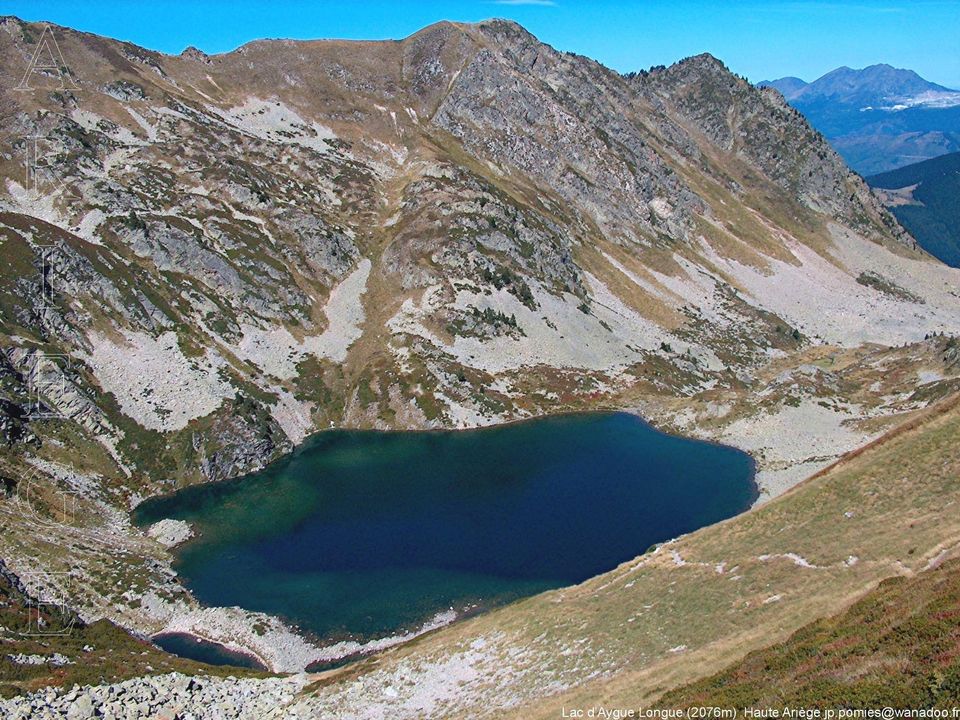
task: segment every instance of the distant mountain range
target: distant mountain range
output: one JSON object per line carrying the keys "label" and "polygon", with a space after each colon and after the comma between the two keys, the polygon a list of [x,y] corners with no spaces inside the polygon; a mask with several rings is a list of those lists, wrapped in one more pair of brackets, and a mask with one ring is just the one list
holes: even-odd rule
{"label": "distant mountain range", "polygon": [[796,76],[758,83],[779,90],[790,104],[805,115],[814,127],[823,133],[851,168],[864,175],[879,173],[951,152],[960,151],[960,92],[925,80],[913,71],[880,64],[858,70],[841,66],[809,84]]}
{"label": "distant mountain range", "polygon": [[887,206],[925,249],[949,265],[960,267],[960,151],[917,163],[892,171],[867,178],[868,184],[879,190]]}

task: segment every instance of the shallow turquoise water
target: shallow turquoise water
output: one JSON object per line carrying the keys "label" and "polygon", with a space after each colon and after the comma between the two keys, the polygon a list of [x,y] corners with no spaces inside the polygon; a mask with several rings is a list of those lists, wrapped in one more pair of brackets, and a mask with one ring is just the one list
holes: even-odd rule
{"label": "shallow turquoise water", "polygon": [[752,459],[735,449],[662,434],[630,414],[609,413],[561,416],[466,432],[415,432],[329,431],[314,436],[292,455],[255,474],[229,482],[192,487],[142,504],[134,515],[140,525],[171,517],[194,523],[201,536],[178,549],[177,570],[198,599],[209,605],[238,606],[279,615],[324,641],[347,638],[374,639],[414,628],[446,608],[487,608],[551,588],[580,582],[643,553],[649,546],[747,510],[757,496]]}

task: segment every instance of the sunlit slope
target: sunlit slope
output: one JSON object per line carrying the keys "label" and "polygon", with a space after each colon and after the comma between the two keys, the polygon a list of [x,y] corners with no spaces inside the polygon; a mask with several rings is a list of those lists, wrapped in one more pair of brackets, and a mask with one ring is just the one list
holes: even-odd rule
{"label": "sunlit slope", "polygon": [[660,700],[663,706],[677,708],[708,703],[725,707],[842,707],[953,708],[960,699],[960,659],[956,650],[960,642],[960,563],[953,560],[909,578],[889,578],[842,614],[807,625],[781,644],[750,654],[745,660],[707,679],[668,693]]}

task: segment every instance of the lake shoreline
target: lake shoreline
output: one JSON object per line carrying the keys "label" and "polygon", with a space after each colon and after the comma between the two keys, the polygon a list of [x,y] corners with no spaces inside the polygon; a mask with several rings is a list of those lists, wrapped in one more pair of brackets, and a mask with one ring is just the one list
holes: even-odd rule
{"label": "lake shoreline", "polygon": [[174,613],[162,630],[151,634],[149,638],[165,635],[179,635],[195,637],[201,640],[256,659],[267,671],[277,674],[293,674],[303,672],[312,665],[334,663],[349,659],[347,664],[385,650],[405,644],[422,636],[438,630],[471,615],[452,612],[440,613],[418,627],[404,633],[362,641],[353,639],[341,640],[331,644],[315,644],[309,633],[304,633],[287,625],[281,618],[236,607],[203,606],[199,608]]}
{"label": "lake shoreline", "polygon": [[[710,511],[712,518],[675,520],[666,522],[681,523],[680,535],[732,515],[748,511],[760,494],[756,479],[756,462],[750,455],[715,440],[704,440],[662,430],[649,422],[637,412],[591,410],[561,413],[533,418],[519,418],[509,422],[475,428],[469,436],[458,429],[434,429],[427,431],[396,431],[325,429],[313,434],[295,449],[254,477],[248,475],[221,482],[194,485],[166,495],[154,497],[139,507],[137,523],[141,525],[178,516],[164,511],[164,505],[176,507],[176,494],[181,493],[179,501],[192,508],[225,502],[229,505],[252,505],[231,493],[242,491],[242,481],[261,485],[271,472],[293,471],[309,459],[311,449],[324,456],[350,445],[353,437],[362,437],[371,447],[377,447],[389,437],[393,448],[414,443],[436,445],[434,438],[447,436],[441,447],[457,447],[479,445],[499,448],[521,446],[520,453],[530,452],[522,438],[548,437],[558,451],[555,465],[570,469],[563,471],[574,478],[565,480],[574,496],[583,494],[583,474],[594,471],[593,463],[599,463],[593,483],[606,472],[617,478],[616,484],[621,486],[625,472],[639,484],[627,483],[627,492],[646,501],[649,494],[667,492],[663,501],[682,504],[685,518],[696,504],[692,501],[703,493],[692,487],[714,488],[714,497],[725,497],[725,483],[736,477],[737,494],[726,500],[737,505],[724,510],[722,503]],[[168,619],[158,634],[186,633],[256,657],[272,670],[282,672],[299,671],[312,664],[337,662],[345,658],[365,656],[406,642],[420,635],[461,619],[459,611],[439,621],[436,615],[425,622],[416,621],[399,625],[396,632],[361,634],[364,640],[356,640],[353,632],[346,633],[347,640],[337,641],[321,646],[316,638],[325,637],[317,628],[289,626],[283,620],[289,613],[260,606],[260,611],[243,610],[245,602],[238,597],[213,600],[208,594],[200,609],[184,609]],[[489,607],[501,607],[550,589],[578,584],[642,553],[655,541],[660,542],[674,538],[674,531],[662,531],[650,540],[631,544],[629,535],[615,557],[591,567],[589,571],[532,591],[523,592],[502,604],[494,603]],[[657,479],[663,471],[648,465],[654,457],[668,473],[687,475],[677,487],[665,492]],[[501,458],[505,466],[522,475],[528,462],[523,456],[512,460]],[[273,494],[297,496],[284,491],[275,478],[267,483],[266,490]],[[570,432],[576,449],[570,451],[575,462],[567,463],[564,439]],[[654,532],[664,521],[649,519],[634,527],[651,527],[640,532]],[[544,555],[563,556],[562,546],[546,545]],[[429,494],[423,499],[427,506],[433,506],[446,492]],[[526,428],[520,435],[502,434],[506,426]],[[252,503],[262,517],[270,517],[270,507]],[[734,476],[724,475],[731,462],[735,457],[738,469]],[[497,555],[511,556],[523,548],[508,548]],[[614,461],[606,471],[602,469],[612,448]],[[465,486],[458,476],[456,487],[475,489],[468,479]],[[682,470],[691,462],[700,463],[698,471]],[[344,437],[331,439],[329,444],[323,444],[332,432],[342,433]],[[247,527],[243,520],[231,523],[223,520],[229,526]],[[263,633],[262,629],[269,615],[270,633]],[[479,463],[475,457],[473,462],[477,467],[489,464],[486,458]],[[454,540],[451,546],[458,553],[464,549]],[[496,597],[482,591],[477,597],[484,599]],[[302,626],[302,621],[295,613],[291,620]],[[184,514],[176,523],[194,519]],[[584,515],[583,507],[576,507],[576,514]],[[200,539],[187,540],[186,547]],[[179,555],[185,548],[177,548],[174,554]],[[436,458],[428,457],[431,468]],[[188,582],[185,587],[196,597]],[[330,547],[322,542],[315,547]],[[583,466],[585,458],[594,458]],[[699,499],[700,506],[709,501]],[[201,530],[200,537],[205,537],[207,533]],[[270,583],[268,576],[261,582]]]}
{"label": "lake shoreline", "polygon": [[710,446],[736,449],[748,455],[753,462],[752,479],[756,485],[756,478],[759,473],[758,460],[753,453],[739,446],[733,441],[703,435],[685,434],[677,429],[656,424],[635,407],[610,406],[578,410],[568,410],[505,420],[478,426],[441,428],[436,427],[391,429],[354,427],[345,425],[321,428],[307,435],[289,451],[275,458],[259,469],[233,476],[191,484],[139,498],[136,506],[130,509],[131,522],[137,527],[146,528],[133,521],[133,516],[138,507],[147,502],[168,498],[189,487],[220,485],[241,480],[249,476],[261,473],[276,464],[288,461],[309,448],[310,443],[337,431],[373,433],[386,435],[391,434],[425,434],[436,435],[486,432],[541,421],[599,415],[614,414],[630,415],[658,434],[683,440],[693,440]]}
{"label": "lake shoreline", "polygon": [[[160,632],[150,636],[150,641],[166,652],[188,659],[196,659],[187,654],[182,654],[166,648],[158,642],[159,639],[176,637],[187,638],[218,647],[233,654],[243,656],[258,666],[249,668],[254,670],[269,671],[268,663],[253,651],[236,643],[227,643],[209,638],[198,633]],[[247,666],[225,662],[220,666],[243,668]]]}

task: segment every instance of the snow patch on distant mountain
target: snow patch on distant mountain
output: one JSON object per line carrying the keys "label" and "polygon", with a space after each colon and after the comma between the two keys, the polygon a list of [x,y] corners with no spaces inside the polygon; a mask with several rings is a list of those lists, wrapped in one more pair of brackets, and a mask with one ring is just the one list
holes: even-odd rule
{"label": "snow patch on distant mountain", "polygon": [[960,92],[927,91],[914,96],[893,98],[890,105],[876,107],[868,106],[861,108],[862,111],[877,110],[896,112],[912,108],[921,108],[940,109],[960,106]]}

